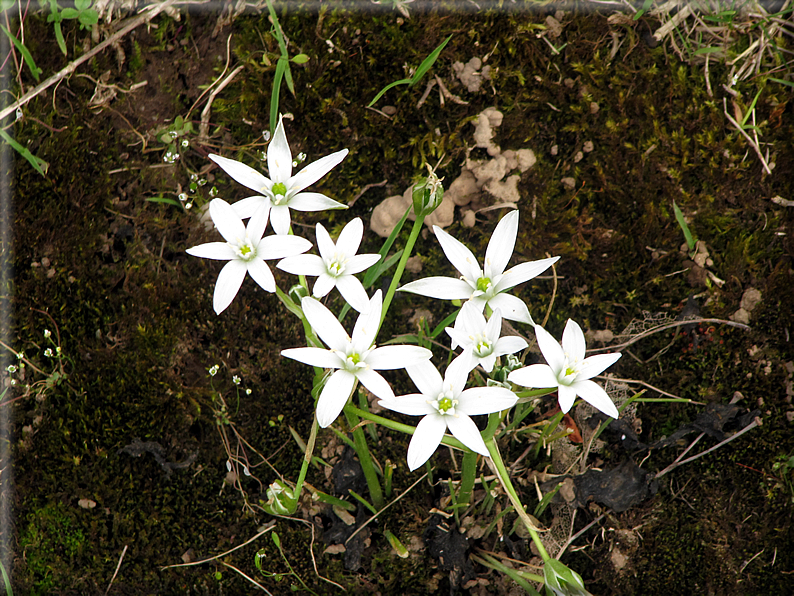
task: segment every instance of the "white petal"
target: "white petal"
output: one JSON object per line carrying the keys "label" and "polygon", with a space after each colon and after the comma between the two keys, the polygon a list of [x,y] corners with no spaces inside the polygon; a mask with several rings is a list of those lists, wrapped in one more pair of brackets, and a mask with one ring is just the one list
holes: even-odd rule
{"label": "white petal", "polygon": [[499,293],[531,279],[541,274],[560,258],[558,256],[541,260],[522,263],[512,268],[504,273],[497,283],[495,289]]}
{"label": "white petal", "polygon": [[281,351],[281,355],[288,358],[293,359],[306,364],[323,368],[336,369],[340,368],[342,363],[338,354],[332,351],[314,347],[301,347],[286,349]]}
{"label": "white petal", "polygon": [[355,376],[344,370],[338,370],[332,374],[326,383],[318,400],[316,413],[319,425],[324,428],[330,425],[338,416],[344,407],[353,389],[355,381]]}
{"label": "white petal", "polygon": [[511,354],[527,348],[528,346],[527,342],[522,338],[517,336],[506,336],[499,338],[494,347],[494,356],[501,356],[507,354]]}
{"label": "white petal", "polygon": [[350,221],[342,230],[337,240],[336,247],[338,251],[348,257],[351,257],[356,254],[360,245],[363,235],[363,221],[358,217]]}
{"label": "white petal", "polygon": [[223,268],[220,272],[215,287],[213,301],[213,307],[216,313],[219,314],[226,309],[233,300],[240,288],[246,275],[247,267],[242,261],[236,260],[230,260]]}
{"label": "white petal", "polygon": [[392,399],[395,397],[392,389],[388,382],[378,373],[372,370],[367,369],[363,369],[355,373],[359,380],[368,390],[381,399]]}
{"label": "white petal", "polygon": [[362,311],[358,318],[353,331],[352,338],[353,348],[356,352],[361,353],[370,349],[374,342],[379,328],[382,310],[382,293],[378,289],[370,300],[368,310]]}
{"label": "white petal", "polygon": [[565,365],[565,355],[563,349],[559,343],[544,329],[540,325],[536,325],[535,330],[538,345],[548,364],[554,372],[555,375],[561,371]]}
{"label": "white petal", "polygon": [[568,413],[575,401],[577,392],[572,386],[564,385],[558,385],[558,403],[563,413]]}
{"label": "white petal", "polygon": [[336,250],[336,246],[325,228],[320,223],[316,223],[316,237],[318,250],[322,259],[332,259]]}
{"label": "white petal", "polygon": [[495,310],[497,307],[501,312],[504,319],[520,322],[532,325],[533,321],[526,305],[522,300],[511,294],[501,293],[496,295],[487,301],[488,305]]}
{"label": "white petal", "polygon": [[238,258],[235,252],[227,242],[211,242],[192,247],[185,251],[192,256],[217,260],[232,260]]}
{"label": "white petal", "polygon": [[611,353],[592,356],[584,359],[577,375],[577,380],[586,380],[598,375],[612,365],[621,357],[622,353]]}
{"label": "white petal", "polygon": [[272,186],[272,182],[258,171],[238,161],[222,157],[211,153],[208,157],[217,164],[237,182],[257,192],[261,192],[265,189],[269,190]]}
{"label": "white petal", "polygon": [[492,235],[486,250],[485,261],[483,266],[484,276],[491,279],[503,273],[512,255],[515,245],[518,230],[519,214],[518,210],[514,210],[503,217],[497,226]]}
{"label": "white petal", "polygon": [[278,124],[271,141],[267,149],[267,157],[269,174],[273,182],[279,182],[286,185],[292,174],[292,155],[286,137],[283,124],[283,119],[280,115]]}
{"label": "white petal", "polygon": [[578,380],[571,385],[572,389],[586,401],[594,407],[606,414],[614,418],[619,418],[619,412],[604,389],[594,382],[589,380]]}
{"label": "white petal", "polygon": [[246,231],[251,241],[255,246],[262,239],[267,225],[270,208],[268,206],[264,206],[255,212],[250,219],[246,227]]}
{"label": "white petal", "polygon": [[331,209],[347,209],[347,206],[332,199],[323,194],[314,192],[301,192],[290,199],[289,203],[289,207],[295,210],[303,212],[310,212],[321,211]]}
{"label": "white petal", "polygon": [[464,391],[459,397],[459,404],[456,409],[470,416],[488,414],[508,409],[514,406],[519,398],[511,391],[503,387],[474,387]]}
{"label": "white petal", "polygon": [[447,233],[437,226],[434,226],[433,230],[445,254],[455,268],[466,278],[474,282],[482,276],[482,271],[476,258],[470,250],[459,241]]}
{"label": "white petal", "polygon": [[382,258],[377,254],[362,254],[349,257],[345,267],[345,272],[349,274],[355,274],[364,271],[378,262]]}
{"label": "white petal", "polygon": [[290,182],[290,190],[296,189],[298,191],[302,190],[320,179],[343,160],[348,153],[348,149],[343,149],[320,159],[309,164],[296,173]]}
{"label": "white petal", "polygon": [[451,343],[451,349],[454,350],[459,346],[470,346],[472,343],[471,336],[462,329],[446,327],[445,330],[452,340]]}
{"label": "white petal", "polygon": [[379,405],[395,412],[413,416],[433,414],[438,412],[428,403],[428,397],[423,394],[410,394],[408,395],[398,396],[392,399],[378,401]]}
{"label": "white petal", "polygon": [[428,360],[424,360],[416,364],[406,367],[406,370],[419,391],[426,396],[431,396],[433,400],[443,389],[443,378],[433,364]]}
{"label": "white petal", "polygon": [[280,205],[276,206],[272,206],[270,212],[270,217],[271,225],[276,234],[283,236],[288,235],[289,233],[291,222],[289,207],[285,205]]}
{"label": "white petal", "polygon": [[456,299],[464,300],[469,298],[473,291],[470,285],[463,280],[445,277],[429,277],[411,282],[399,288],[399,291],[404,291],[433,298],[453,300]]}
{"label": "white petal", "polygon": [[495,365],[496,359],[497,357],[495,353],[492,353],[484,357],[476,357],[472,351],[473,364],[473,368],[479,363],[486,372],[490,373]]}
{"label": "white petal", "polygon": [[569,355],[569,361],[581,362],[585,359],[586,345],[585,338],[581,329],[577,323],[570,318],[566,324],[562,337],[562,350]]}
{"label": "white petal", "polygon": [[[475,334],[482,333],[488,325],[482,311],[477,304],[468,300],[461,308],[459,313],[455,321],[455,328],[460,330],[468,334]],[[501,319],[500,317],[499,328],[501,331]]]}
{"label": "white petal", "polygon": [[[494,308],[492,306],[493,312],[486,324],[484,317],[482,319],[485,335],[490,341],[497,340],[501,334],[502,326],[502,313],[499,307]],[[471,306],[474,306],[473,302]]]}
{"label": "white petal", "polygon": [[260,209],[265,209],[270,210],[270,199],[264,196],[257,195],[245,198],[232,204],[232,207],[237,215],[242,219],[250,218]]}
{"label": "white petal", "polygon": [[489,455],[488,451],[480,432],[473,420],[465,414],[462,413],[455,416],[445,416],[446,422],[452,434],[471,450],[486,456]]}
{"label": "white petal", "polygon": [[318,255],[310,255],[303,254],[284,258],[277,265],[278,268],[289,273],[296,275],[318,276],[325,273],[326,268],[323,260]]}
{"label": "white petal", "polygon": [[314,297],[321,298],[327,295],[337,284],[337,278],[336,278],[324,272],[316,279],[312,292]]}
{"label": "white petal", "polygon": [[226,241],[235,245],[245,238],[245,226],[240,218],[234,211],[230,205],[221,199],[216,199],[211,200],[209,208],[210,215],[216,228]]}
{"label": "white petal", "polygon": [[464,389],[470,372],[473,368],[471,360],[472,358],[469,352],[465,351],[458,356],[450,363],[445,372],[444,379],[444,387],[450,387],[455,395],[460,394]]}
{"label": "white petal", "polygon": [[432,357],[432,353],[428,349],[417,346],[403,345],[377,347],[369,353],[366,359],[367,363],[374,369],[379,370],[394,370],[411,366],[418,364],[424,360],[428,360]]}
{"label": "white petal", "polygon": [[548,365],[542,364],[534,364],[529,366],[512,371],[508,376],[508,380],[512,383],[526,387],[535,388],[549,388],[558,386],[559,382],[555,373]]}
{"label": "white petal", "polygon": [[361,282],[356,278],[351,275],[342,275],[334,280],[335,285],[343,297],[350,305],[354,309],[359,312],[365,312],[369,307],[369,298]]}
{"label": "white petal", "polygon": [[312,247],[312,243],[303,238],[290,235],[284,236],[269,236],[261,240],[257,247],[257,255],[265,259],[280,259],[295,256],[308,250]]}
{"label": "white petal", "polygon": [[264,260],[259,259],[255,259],[247,263],[247,269],[249,274],[260,287],[268,292],[272,293],[276,291],[276,284],[272,272]]}
{"label": "white petal", "polygon": [[419,422],[409,445],[407,456],[407,462],[411,471],[413,471],[425,463],[433,454],[440,443],[448,426],[441,415],[435,414],[431,414],[426,416]]}
{"label": "white petal", "polygon": [[340,351],[344,354],[349,346],[350,340],[345,330],[335,316],[323,305],[318,301],[309,297],[304,297],[301,302],[301,305],[307,320],[317,335],[332,349]]}

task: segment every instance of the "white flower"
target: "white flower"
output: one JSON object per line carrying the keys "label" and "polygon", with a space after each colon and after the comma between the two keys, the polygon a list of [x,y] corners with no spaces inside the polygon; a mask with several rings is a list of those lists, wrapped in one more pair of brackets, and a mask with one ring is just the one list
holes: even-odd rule
{"label": "white flower", "polygon": [[488,372],[492,371],[497,357],[507,354],[511,354],[528,347],[527,341],[517,336],[510,336],[500,337],[502,322],[501,310],[497,308],[487,322],[477,305],[471,301],[467,301],[462,307],[456,319],[454,328],[446,327],[446,332],[452,339],[452,346],[453,350],[459,345],[472,355],[472,368],[479,364]]}
{"label": "white flower", "polygon": [[543,388],[557,387],[560,407],[564,414],[569,411],[578,395],[597,409],[614,418],[619,418],[619,412],[604,389],[590,379],[604,371],[621,357],[620,353],[597,355],[585,358],[586,345],[583,332],[577,323],[569,319],[564,330],[561,345],[542,327],[536,325],[535,330],[538,344],[548,364],[535,364],[511,372],[508,377],[509,381],[526,387]]}
{"label": "white flower", "polygon": [[380,323],[382,308],[382,295],[379,289],[370,301],[367,311],[359,315],[351,338],[333,314],[318,301],[310,297],[304,297],[301,302],[304,314],[315,332],[332,349],[328,350],[315,347],[294,348],[283,350],[282,355],[313,366],[337,370],[328,379],[317,402],[317,420],[321,427],[328,427],[341,412],[351,394],[357,379],[370,391],[381,399],[394,399],[394,394],[389,384],[376,370],[389,370],[403,368],[429,359],[432,355],[429,350],[416,346],[393,346],[377,347],[373,345]]}
{"label": "white flower", "polygon": [[518,229],[518,211],[514,210],[507,215],[497,225],[486,250],[484,268],[480,268],[478,261],[467,247],[435,225],[434,232],[446,256],[461,274],[459,279],[444,277],[429,277],[406,284],[400,290],[434,298],[458,300],[471,299],[482,311],[486,304],[493,310],[500,308],[504,318],[534,325],[527,307],[519,298],[503,293],[516,285],[536,277],[560,258],[554,257],[520,264],[505,272],[514,248]]}
{"label": "white flower", "polygon": [[215,312],[219,314],[229,306],[241,286],[247,272],[266,291],[275,292],[276,288],[274,276],[265,262],[266,259],[278,259],[302,253],[312,247],[308,240],[294,236],[273,236],[262,238],[267,222],[267,210],[261,210],[245,225],[229,204],[218,198],[211,200],[209,208],[211,217],[216,227],[227,242],[212,242],[193,247],[186,251],[190,255],[205,258],[230,261],[221,270],[215,287],[213,303]]}
{"label": "white flower", "polygon": [[284,130],[281,116],[273,138],[268,148],[267,157],[269,178],[240,162],[212,154],[208,156],[236,181],[260,194],[246,198],[234,204],[235,212],[242,218],[251,217],[260,210],[270,211],[271,224],[276,234],[285,235],[289,233],[291,221],[289,209],[301,211],[319,211],[348,207],[320,193],[302,191],[321,178],[342,161],[349,151],[345,149],[324,157],[300,170],[296,175],[292,175],[293,160]]}
{"label": "white flower", "polygon": [[518,401],[513,392],[503,387],[476,387],[464,389],[471,366],[469,353],[463,353],[448,366],[444,379],[429,361],[405,368],[421,393],[380,400],[379,405],[400,413],[416,416],[424,416],[417,426],[410,443],[407,455],[408,464],[411,472],[425,463],[436,450],[447,429],[468,448],[483,455],[488,455],[488,451],[480,432],[470,416],[488,414],[510,408]]}
{"label": "white flower", "polygon": [[318,248],[321,255],[300,255],[287,258],[279,262],[277,267],[290,273],[300,275],[318,276],[313,289],[313,295],[319,298],[325,296],[336,286],[347,302],[358,312],[362,312],[368,307],[369,299],[362,284],[354,275],[368,268],[378,262],[380,255],[376,254],[356,255],[363,236],[363,224],[361,218],[355,218],[346,225],[340,234],[335,245],[328,233],[319,222],[316,227]]}

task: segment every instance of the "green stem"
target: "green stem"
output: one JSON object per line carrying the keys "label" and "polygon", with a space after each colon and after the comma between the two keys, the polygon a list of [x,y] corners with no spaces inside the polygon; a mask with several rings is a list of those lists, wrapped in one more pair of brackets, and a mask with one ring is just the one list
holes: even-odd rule
{"label": "green stem", "polygon": [[[349,411],[364,419],[370,420],[390,429],[407,434],[413,435],[416,429],[415,427],[397,422],[391,420],[359,409],[349,403],[345,408],[345,412]],[[459,440],[451,436],[445,435],[441,442],[446,445],[460,450],[465,452],[469,450]]]}
{"label": "green stem", "polygon": [[364,433],[362,428],[357,426],[360,422],[359,417],[353,409],[361,411],[351,406],[346,406],[344,411],[349,427],[354,428],[353,435],[355,449],[367,483],[372,503],[376,509],[381,509],[384,505],[383,493],[380,484],[371,455],[369,451]]}
{"label": "green stem", "polygon": [[544,562],[548,561],[550,558],[540,538],[535,525],[525,510],[510,480],[508,472],[504,464],[497,446],[493,438],[489,438],[485,442],[497,472],[498,477],[517,513],[524,523],[528,530]]}
{"label": "green stem", "polygon": [[308,467],[311,462],[315,445],[319,425],[315,415],[313,422],[312,427],[304,455],[304,458],[293,495],[296,500],[298,501],[307,472]]}
{"label": "green stem", "polygon": [[457,499],[458,503],[467,504],[471,502],[471,494],[473,490],[476,478],[478,454],[472,451],[468,451],[463,457],[461,473],[461,480]]}
{"label": "green stem", "polygon": [[419,234],[421,231],[425,217],[422,215],[418,215],[413,225],[411,232],[407,241],[391,282],[389,289],[384,299],[380,324],[382,325],[387,313],[395,292],[405,268],[407,261],[411,254]]}

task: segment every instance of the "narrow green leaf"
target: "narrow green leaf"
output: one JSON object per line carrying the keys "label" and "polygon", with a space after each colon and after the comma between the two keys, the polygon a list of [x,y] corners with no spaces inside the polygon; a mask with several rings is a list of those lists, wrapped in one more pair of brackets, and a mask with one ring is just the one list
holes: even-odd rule
{"label": "narrow green leaf", "polygon": [[403,79],[391,83],[382,89],[368,105],[367,107],[371,107],[389,90],[397,85],[406,84],[410,85],[412,83],[411,79]]}
{"label": "narrow green leaf", "polygon": [[673,203],[674,211],[676,219],[684,234],[685,238],[689,251],[693,251],[695,247],[695,241],[687,224],[684,217],[682,212],[675,202],[674,200]]}
{"label": "narrow green leaf", "polygon": [[3,31],[15,45],[22,55],[32,74],[37,82],[39,81],[39,76],[43,71],[37,67],[32,56],[26,47],[2,25],[0,25]]}
{"label": "narrow green leaf", "polygon": [[446,45],[451,39],[453,35],[451,34],[422,62],[415,72],[411,80],[411,85],[416,84],[427,72],[433,65]]}
{"label": "narrow green leaf", "polygon": [[388,541],[399,557],[404,559],[409,556],[409,551],[401,542],[392,532],[388,530],[384,530],[384,534]]}
{"label": "narrow green leaf", "polygon": [[633,18],[635,21],[642,17],[643,14],[648,11],[652,4],[653,0],[645,0],[640,10],[639,9]]}
{"label": "narrow green leaf", "polygon": [[792,87],[794,87],[794,82],[770,77],[768,80],[781,84],[786,85]]}
{"label": "narrow green leaf", "polygon": [[283,77],[286,61],[285,59],[279,58],[276,66],[271,97],[270,110],[270,129],[271,135],[275,133],[275,129],[277,124],[279,108],[280,88]]}
{"label": "narrow green leaf", "polygon": [[45,161],[32,154],[29,150],[18,143],[6,132],[0,128],[0,137],[10,145],[31,164],[33,168],[43,176],[46,176],[49,164]]}
{"label": "narrow green leaf", "polygon": [[456,319],[461,309],[458,309],[449,315],[443,320],[439,323],[430,335],[430,337],[434,339],[439,336],[443,330],[447,327],[453,323]]}
{"label": "narrow green leaf", "polygon": [[164,197],[150,197],[145,200],[150,202],[167,204],[175,206],[183,210],[183,205],[178,201],[170,198]]}

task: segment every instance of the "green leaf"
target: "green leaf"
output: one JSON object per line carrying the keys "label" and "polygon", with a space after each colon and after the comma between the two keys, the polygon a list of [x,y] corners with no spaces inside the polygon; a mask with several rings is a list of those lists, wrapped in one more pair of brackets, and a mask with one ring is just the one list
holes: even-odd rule
{"label": "green leaf", "polygon": [[635,21],[642,17],[643,14],[651,7],[653,0],[645,0],[640,10],[639,9],[633,18]]}
{"label": "green leaf", "polygon": [[673,203],[674,211],[676,219],[684,234],[685,238],[689,251],[693,251],[695,247],[695,241],[687,224],[684,217],[682,212],[675,202],[674,200]]}
{"label": "green leaf", "polygon": [[786,85],[792,87],[794,87],[794,82],[784,80],[770,77],[768,80],[781,84]]}
{"label": "green leaf", "polygon": [[79,12],[73,8],[64,8],[61,12],[62,19],[75,19],[79,17]]}
{"label": "green leaf", "polygon": [[406,84],[411,85],[411,79],[403,79],[391,83],[382,89],[368,105],[367,107],[371,107],[389,90],[397,85]]}
{"label": "green leaf", "polygon": [[290,60],[296,64],[303,64],[307,63],[310,59],[311,58],[307,55],[302,53],[295,56]]}
{"label": "green leaf", "polygon": [[399,557],[404,559],[409,556],[409,551],[401,542],[392,532],[388,530],[384,530],[384,534],[388,541]]}
{"label": "green leaf", "polygon": [[87,10],[82,12],[78,18],[78,19],[81,24],[81,26],[87,29],[89,28],[98,22],[99,16],[97,12],[93,10]]}
{"label": "green leaf", "polygon": [[11,40],[22,55],[32,74],[37,82],[39,81],[39,76],[43,71],[37,67],[32,56],[26,47],[2,25],[0,25],[3,31]]}
{"label": "green leaf", "polygon": [[45,161],[32,154],[29,150],[18,143],[6,132],[0,128],[0,137],[10,145],[31,164],[33,168],[43,176],[46,176],[49,164]]}
{"label": "green leaf", "polygon": [[440,44],[418,67],[411,80],[411,85],[416,84],[432,66],[435,62],[444,48],[451,39],[453,35],[447,37],[445,41]]}
{"label": "green leaf", "polygon": [[285,68],[288,63],[287,60],[279,58],[277,62],[272,89],[270,107],[270,129],[271,135],[275,133],[278,118],[279,106],[280,88]]}
{"label": "green leaf", "polygon": [[91,4],[92,4],[92,0],[75,0],[75,8],[80,11],[85,11],[90,8]]}
{"label": "green leaf", "polygon": [[183,205],[178,201],[170,198],[164,197],[150,197],[145,200],[150,202],[167,204],[175,206],[183,210]]}

